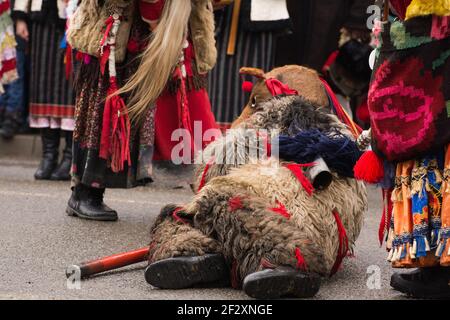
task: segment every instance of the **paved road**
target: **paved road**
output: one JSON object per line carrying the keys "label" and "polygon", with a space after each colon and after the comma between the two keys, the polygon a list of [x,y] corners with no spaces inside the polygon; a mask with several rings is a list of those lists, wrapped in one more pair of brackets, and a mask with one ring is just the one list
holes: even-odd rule
{"label": "paved road", "polygon": [[[143,275],[143,264],[83,281],[79,290],[68,289],[64,273],[66,266],[78,262],[133,249],[144,246],[148,241],[148,229],[163,204],[177,202],[182,203],[190,198],[191,194],[187,186],[187,178],[183,177],[171,180],[167,175],[159,173],[156,184],[150,187],[107,192],[106,202],[118,210],[120,214],[120,221],[116,223],[106,223],[90,222],[66,216],[64,212],[66,202],[70,193],[68,184],[55,182],[35,182],[32,177],[36,165],[35,161],[27,161],[2,158],[0,162],[0,299],[247,299],[242,292],[229,289],[212,289],[168,291],[153,289],[144,282]],[[332,279],[325,280],[317,299],[398,299],[403,298],[389,288],[389,281],[391,270],[385,260],[385,251],[377,245],[377,226],[380,213],[379,200],[380,192],[375,189],[370,189],[370,209],[365,220],[365,225],[355,251],[355,257],[346,260],[342,270]],[[381,289],[368,289],[367,284],[368,276],[367,271],[370,266],[375,266],[381,272]],[[180,185],[185,187],[181,189],[172,188]]]}

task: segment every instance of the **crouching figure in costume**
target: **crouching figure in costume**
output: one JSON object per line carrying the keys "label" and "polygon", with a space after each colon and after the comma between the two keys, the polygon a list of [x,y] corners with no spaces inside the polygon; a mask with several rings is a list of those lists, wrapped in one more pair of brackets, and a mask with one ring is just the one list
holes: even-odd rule
{"label": "crouching figure in costume", "polygon": [[[127,188],[152,182],[152,160],[170,160],[172,148],[176,143],[171,141],[172,132],[181,127],[191,132],[195,121],[201,121],[203,131],[216,127],[205,86],[207,72],[214,66],[216,58],[212,5],[210,0],[83,0],[70,20],[67,36],[68,42],[75,51],[74,58],[78,59],[81,66],[77,72],[76,89],[77,93],[72,174],[72,186],[73,192],[68,204],[67,214],[83,218],[97,220],[117,220],[117,213],[103,203],[104,188]],[[194,146],[201,151],[203,146]],[[73,57],[69,53],[68,62]]]}
{"label": "crouching figure in costume", "polygon": [[[353,179],[353,167],[360,154],[351,131],[331,113],[324,87],[315,73],[305,68],[291,66],[278,69],[266,74],[259,70],[243,69],[244,73],[255,75],[259,78],[252,92],[250,104],[255,110],[246,110],[232,131],[214,141],[201,154],[203,164],[199,165],[193,186],[197,193],[191,202],[181,205],[169,205],[163,208],[151,231],[149,265],[145,273],[147,282],[158,288],[177,289],[198,286],[222,286],[228,282],[235,288],[242,288],[249,296],[257,298],[276,298],[284,296],[313,297],[320,289],[320,276],[328,276],[337,272],[344,257],[348,255],[360,232],[367,205],[366,190],[364,184]],[[301,84],[292,77],[292,72],[300,74],[308,97],[299,97],[293,87]],[[259,142],[254,145],[241,139],[242,132],[253,132]],[[255,159],[252,155],[265,154],[278,148],[280,160],[273,156]],[[311,100],[323,101],[324,105],[313,104]],[[271,139],[271,132],[278,132],[277,138]],[[255,96],[266,97],[257,103]]]}
{"label": "crouching figure in costume", "polygon": [[[394,289],[417,298],[450,298],[450,129],[450,1],[402,0],[385,1],[385,20],[375,29],[379,45],[370,88],[368,103],[371,118],[372,148],[381,157],[371,159],[382,164],[380,178],[370,182],[382,182],[385,207],[380,228],[380,241],[387,240],[388,258],[394,268],[417,268],[410,273],[395,273],[390,280]],[[394,21],[388,22],[389,4],[392,11],[398,18]]]}

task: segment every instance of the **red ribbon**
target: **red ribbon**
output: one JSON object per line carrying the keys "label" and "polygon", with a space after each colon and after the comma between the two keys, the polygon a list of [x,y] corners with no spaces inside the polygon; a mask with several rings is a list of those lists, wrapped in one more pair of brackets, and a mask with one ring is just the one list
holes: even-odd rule
{"label": "red ribbon", "polygon": [[101,52],[100,63],[101,74],[104,75],[106,67],[110,54],[111,51],[110,46],[107,42],[108,38],[113,26],[114,22],[114,19],[111,15],[105,22],[106,27],[105,32],[102,39],[100,43],[100,48]]}
{"label": "red ribbon", "polygon": [[336,223],[338,228],[339,244],[338,254],[334,265],[332,268],[330,276],[334,275],[339,269],[342,264],[343,260],[347,255],[349,251],[349,242],[345,228],[338,213],[336,209],[334,210],[333,211],[333,215],[336,221]]}
{"label": "red ribbon", "polygon": [[281,202],[277,200],[276,203],[277,203],[277,207],[271,208],[270,210],[288,219],[288,221],[291,217],[290,213],[288,212],[286,208]]}
{"label": "red ribbon", "polygon": [[272,96],[285,95],[298,95],[298,91],[291,89],[288,85],[283,83],[277,79],[273,78],[269,79],[268,78],[265,82],[268,89]]}
{"label": "red ribbon", "polygon": [[310,163],[306,164],[287,164],[286,167],[287,168],[292,172],[299,181],[304,189],[310,197],[314,193],[314,188],[310,181],[307,179],[303,172],[302,168],[306,167],[310,167],[316,165],[313,163]]}
{"label": "red ribbon", "polygon": [[307,265],[305,260],[302,254],[300,249],[296,247],[295,254],[297,261],[297,268],[300,270],[307,271]]}

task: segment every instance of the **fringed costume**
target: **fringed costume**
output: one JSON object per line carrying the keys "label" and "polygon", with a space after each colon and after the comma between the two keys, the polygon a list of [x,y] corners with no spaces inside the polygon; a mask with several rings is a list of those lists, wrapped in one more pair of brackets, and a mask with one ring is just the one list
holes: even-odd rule
{"label": "fringed costume", "polygon": [[450,133],[449,129],[450,103],[450,7],[449,1],[427,1],[423,0],[403,1],[391,0],[390,4],[400,19],[382,23],[384,31],[378,34],[377,58],[368,101],[372,124],[373,149],[384,159],[384,174],[371,183],[381,183],[383,188],[384,210],[380,230],[380,242],[387,239],[388,259],[394,268],[422,268],[408,274],[394,274],[390,285],[401,292],[421,298],[450,297],[450,269],[442,267],[449,267],[449,224],[450,214],[448,169],[450,158]]}
{"label": "fringed costume", "polygon": [[[300,297],[311,296],[317,292],[318,286],[314,275],[330,276],[338,271],[344,258],[351,252],[362,226],[363,215],[367,208],[367,196],[364,184],[354,179],[352,169],[361,154],[349,129],[325,108],[320,108],[295,95],[295,91],[277,80],[267,77],[266,84],[270,89],[276,86],[279,90],[272,91],[273,98],[259,105],[258,109],[223,137],[210,144],[199,157],[203,160],[194,177],[194,189],[198,192],[188,204],[170,205],[163,209],[151,232],[149,266],[146,273],[147,281],[152,285],[164,288],[180,288],[196,285],[194,273],[186,267],[183,278],[177,277],[177,261],[191,261],[179,257],[203,257],[208,261],[213,254],[223,256],[228,273],[217,272],[216,278],[222,276],[236,288],[244,287],[245,292],[251,296],[267,298],[290,294]],[[323,157],[332,170],[329,184],[315,188],[313,183],[306,176],[307,168],[316,167],[318,157]],[[266,129],[253,137],[259,141],[255,147],[240,139],[242,132],[256,129]],[[260,277],[268,276],[270,271],[278,272],[280,282],[274,281],[266,288]],[[269,150],[279,150],[280,160],[272,156],[255,159],[255,155],[264,155]],[[205,274],[203,281],[208,278],[208,270],[215,267],[201,268],[204,262],[199,258],[197,273]],[[170,263],[174,268],[171,273],[164,270]],[[300,273],[307,281],[295,281]],[[271,138],[273,132],[278,132],[278,136]],[[317,76],[311,80],[320,82]],[[235,159],[231,164],[227,159]]]}
{"label": "fringed costume", "polygon": [[[214,30],[212,6],[209,0],[196,0],[191,2],[192,7],[185,42],[180,54],[180,60],[173,68],[172,74],[166,83],[164,91],[157,99],[148,105],[137,121],[132,121],[128,113],[129,94],[114,95],[136,73],[145,62],[141,58],[152,38],[152,30],[159,27],[159,22],[169,1],[161,0],[154,1],[108,0],[101,2],[87,0],[79,6],[69,24],[68,43],[74,50],[73,56],[81,65],[77,73],[76,89],[77,93],[76,108],[76,123],[74,135],[73,185],[75,192],[79,188],[102,194],[106,188],[127,188],[152,182],[152,160],[171,160],[173,147],[180,142],[171,140],[173,132],[178,129],[185,129],[193,136],[194,122],[200,122],[202,126],[202,133],[216,126],[206,90],[206,73],[214,66],[216,55],[214,43]],[[190,146],[193,154],[195,147],[200,149],[204,146]],[[114,212],[109,219],[114,220],[118,217]],[[70,215],[79,209],[72,208]],[[69,201],[69,208],[75,203]]]}

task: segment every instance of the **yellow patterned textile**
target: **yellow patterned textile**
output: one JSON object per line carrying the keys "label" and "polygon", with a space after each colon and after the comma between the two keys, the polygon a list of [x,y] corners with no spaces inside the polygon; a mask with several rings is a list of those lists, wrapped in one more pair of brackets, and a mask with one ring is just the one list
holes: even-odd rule
{"label": "yellow patterned textile", "polygon": [[408,6],[405,21],[414,17],[430,15],[431,14],[441,16],[450,16],[450,0],[412,0],[411,4]]}

